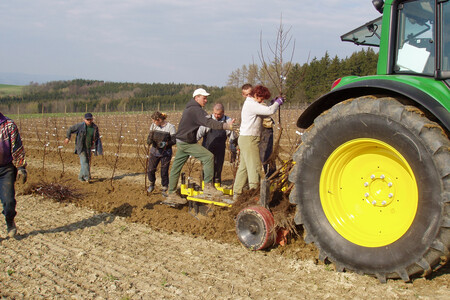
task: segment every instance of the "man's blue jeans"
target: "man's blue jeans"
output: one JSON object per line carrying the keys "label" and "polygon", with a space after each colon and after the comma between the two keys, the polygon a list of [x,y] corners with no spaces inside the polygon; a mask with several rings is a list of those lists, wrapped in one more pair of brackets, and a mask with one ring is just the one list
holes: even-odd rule
{"label": "man's blue jeans", "polygon": [[79,154],[81,168],[80,171],[78,178],[78,179],[82,181],[86,181],[90,180],[90,158],[91,154],[84,151],[83,152]]}
{"label": "man's blue jeans", "polygon": [[17,171],[16,167],[11,163],[10,164],[0,167],[0,198],[2,203],[3,209],[2,213],[4,214],[7,226],[11,226],[13,224],[16,213],[15,207],[16,207],[15,193],[15,189],[14,184],[16,179]]}

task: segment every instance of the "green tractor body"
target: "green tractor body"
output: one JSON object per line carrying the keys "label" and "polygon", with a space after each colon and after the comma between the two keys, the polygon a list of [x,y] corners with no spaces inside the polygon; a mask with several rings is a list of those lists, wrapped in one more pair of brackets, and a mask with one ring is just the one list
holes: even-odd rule
{"label": "green tractor body", "polygon": [[309,106],[296,122],[299,127],[306,129],[299,149],[294,156],[296,166],[289,179],[296,185],[290,196],[291,202],[297,205],[296,222],[303,225],[306,233],[305,240],[313,243],[320,249],[320,259],[332,261],[338,271],[349,270],[378,277],[383,282],[390,278],[401,278],[407,282],[414,275],[427,275],[443,265],[450,257],[450,144],[449,140],[450,118],[450,0],[414,0],[408,1],[392,0],[382,1],[374,0],[373,4],[381,12],[382,16],[342,36],[342,40],[360,45],[379,46],[379,58],[376,75],[363,77],[349,76],[337,81],[330,92],[322,96]]}

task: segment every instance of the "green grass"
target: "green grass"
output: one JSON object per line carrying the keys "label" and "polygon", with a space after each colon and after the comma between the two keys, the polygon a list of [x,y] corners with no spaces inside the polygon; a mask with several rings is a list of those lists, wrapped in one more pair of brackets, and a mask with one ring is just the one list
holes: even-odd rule
{"label": "green grass", "polygon": [[119,279],[119,278],[111,274],[109,274],[105,276],[105,279],[111,281],[118,281]]}
{"label": "green grass", "polygon": [[0,84],[0,97],[5,96],[7,96],[12,95],[10,96],[20,95],[22,92],[23,86],[13,85]]}

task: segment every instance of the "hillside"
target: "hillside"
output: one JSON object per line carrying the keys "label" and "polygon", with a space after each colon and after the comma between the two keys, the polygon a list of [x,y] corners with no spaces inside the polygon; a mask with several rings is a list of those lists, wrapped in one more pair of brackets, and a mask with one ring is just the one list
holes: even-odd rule
{"label": "hillside", "polygon": [[14,85],[0,84],[0,97],[11,96],[17,96],[21,94],[23,87],[24,86]]}
{"label": "hillside", "polygon": [[19,105],[21,113],[39,113],[43,111],[47,113],[76,112],[92,111],[96,112],[156,110],[164,110],[181,109],[191,97],[194,90],[201,87],[206,89],[212,95],[208,98],[210,103],[217,101],[224,95],[224,88],[172,83],[167,84],[157,83],[153,84],[108,82],[96,80],[75,79],[68,81],[54,81],[43,84],[34,83],[20,88],[19,92],[0,94],[0,109],[5,112],[16,112]]}

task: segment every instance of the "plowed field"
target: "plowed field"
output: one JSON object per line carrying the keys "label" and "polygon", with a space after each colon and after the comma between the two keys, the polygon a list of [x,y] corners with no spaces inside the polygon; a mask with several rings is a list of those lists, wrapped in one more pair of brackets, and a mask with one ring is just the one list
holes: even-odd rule
{"label": "plowed field", "polygon": [[[39,181],[56,182],[69,186],[83,195],[81,199],[60,203],[38,195],[18,196],[18,214],[16,221],[19,231],[18,239],[6,239],[4,230],[0,236],[0,295],[9,299],[51,299],[55,298],[98,299],[148,299],[152,298],[209,299],[258,299],[349,298],[448,299],[450,278],[448,265],[428,278],[416,278],[409,284],[396,279],[382,285],[374,278],[355,274],[334,272],[333,267],[317,262],[317,254],[313,245],[306,245],[300,237],[291,240],[289,245],[253,253],[238,244],[234,229],[234,216],[227,209],[216,208],[207,216],[195,216],[186,208],[176,209],[159,204],[163,197],[158,189],[148,196],[145,190],[145,176],[141,161],[146,158],[142,151],[150,121],[148,115],[128,115],[100,116],[94,120],[99,125],[106,155],[93,158],[92,171],[93,182],[89,184],[78,182],[79,163],[78,156],[73,154],[73,143],[60,149],[67,128],[82,118],[28,119],[19,122],[28,160],[29,182],[24,186],[16,185],[18,194]],[[296,143],[295,112],[285,112],[285,134],[281,143],[284,157],[289,156]],[[200,163],[192,162],[183,170],[194,179],[199,178]],[[224,167],[224,183],[231,185],[233,178],[232,166],[227,162]],[[169,114],[169,121],[177,126],[179,114]],[[287,128],[288,119],[291,128]]]}

